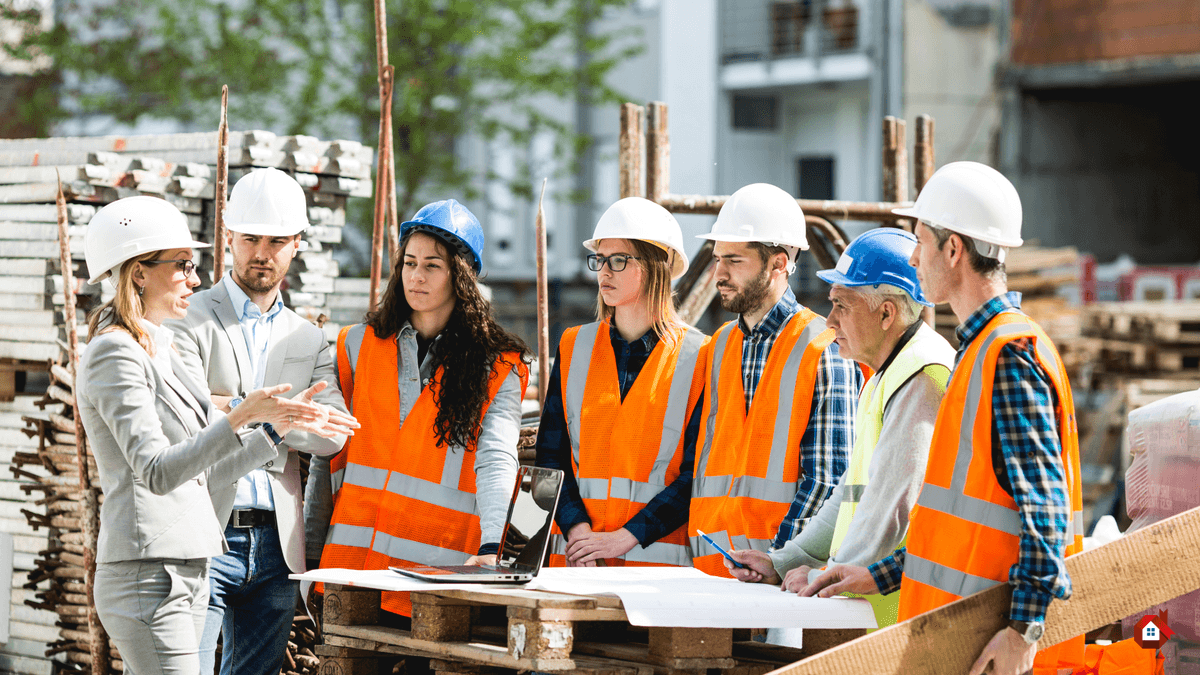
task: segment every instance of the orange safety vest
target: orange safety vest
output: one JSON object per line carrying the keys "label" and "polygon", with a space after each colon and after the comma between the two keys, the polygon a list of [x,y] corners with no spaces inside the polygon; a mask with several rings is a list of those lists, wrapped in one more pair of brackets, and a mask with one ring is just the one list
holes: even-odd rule
{"label": "orange safety vest", "polygon": [[[1010,567],[1017,562],[1022,523],[1017,505],[996,479],[992,460],[993,386],[999,354],[1004,345],[1024,338],[1033,341],[1037,361],[1049,377],[1058,397],[1057,415],[1066,488],[1072,507],[1065,556],[1082,551],[1082,507],[1078,436],[1072,393],[1063,362],[1049,338],[1029,317],[1011,310],[994,316],[967,349],[952,376],[940,407],[923,485],[911,518],[899,607],[900,621],[1008,581]],[[1034,672],[1052,674],[1070,670],[1083,662],[1083,635],[1038,652]]]}
{"label": "orange safety vest", "polygon": [[1162,675],[1164,670],[1164,658],[1159,650],[1139,647],[1134,640],[1130,638],[1107,645],[1093,644],[1086,645],[1084,664],[1073,671],[1073,675]]}
{"label": "orange safety vest", "polygon": [[783,327],[772,346],[748,412],[746,408],[742,367],[743,334],[734,321],[726,324],[713,337],[705,363],[705,392],[690,510],[689,531],[694,566],[709,575],[730,577],[720,554],[697,534],[703,530],[720,546],[767,551],[804,478],[797,449],[808,425],[817,367],[822,353],[835,337],[823,318],[803,306]]}
{"label": "orange safety vest", "polygon": [[[339,334],[337,353],[340,383],[347,407],[362,425],[330,463],[335,505],[321,561],[321,568],[380,569],[395,566],[462,564],[479,549],[481,534],[475,499],[474,441],[468,448],[440,446],[433,426],[438,410],[434,397],[442,375],[440,367],[401,424],[397,424],[399,410],[397,342],[392,338],[378,338],[367,324],[344,327]],[[488,399],[480,413],[481,419],[512,369],[517,368],[523,392],[529,373],[519,353],[503,353],[494,364],[488,382]],[[389,612],[410,616],[411,608],[408,593],[383,592],[381,606]]]}
{"label": "orange safety vest", "polygon": [[[696,367],[707,338],[693,328],[677,329],[671,341],[659,340],[622,402],[614,351],[610,342],[608,320],[567,329],[560,340],[561,390],[572,454],[572,467],[594,532],[616,532],[679,476],[684,450],[684,431],[703,390],[704,376]],[[692,565],[685,524],[644,548],[638,545],[619,558],[604,559],[608,566]],[[566,540],[555,524],[550,565],[565,566]]]}

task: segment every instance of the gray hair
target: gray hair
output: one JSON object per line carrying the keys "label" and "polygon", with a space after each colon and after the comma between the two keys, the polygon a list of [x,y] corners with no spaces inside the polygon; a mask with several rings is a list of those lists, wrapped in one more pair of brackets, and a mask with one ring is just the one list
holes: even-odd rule
{"label": "gray hair", "polygon": [[838,284],[834,287],[846,288],[859,294],[866,301],[869,311],[876,311],[885,300],[892,300],[899,310],[897,316],[901,324],[906,327],[910,326],[920,318],[924,306],[914,300],[907,292],[891,284],[879,284],[871,286],[864,286],[848,287]]}

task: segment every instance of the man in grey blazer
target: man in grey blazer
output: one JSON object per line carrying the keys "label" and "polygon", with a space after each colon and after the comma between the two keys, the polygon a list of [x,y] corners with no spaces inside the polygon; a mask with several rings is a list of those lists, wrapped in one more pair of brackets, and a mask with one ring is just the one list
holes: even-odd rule
{"label": "man in grey blazer", "polygon": [[[344,413],[346,409],[335,378],[332,356],[322,331],[283,305],[279,289],[293,258],[302,247],[301,234],[308,225],[306,203],[302,188],[287,174],[275,169],[258,169],[241,178],[232,191],[226,215],[233,268],[210,289],[193,295],[186,319],[171,326],[177,333],[176,343],[189,370],[209,384],[214,405],[227,411],[238,405],[249,390],[289,382],[292,396],[321,380],[329,384],[314,400]],[[325,457],[338,453],[346,437],[327,439],[294,430],[281,440],[277,456],[233,485],[213,490],[212,498],[231,550],[211,561],[209,610],[200,647],[201,673],[212,673],[218,633],[224,633],[221,675],[269,675],[280,670],[294,613],[298,584],[287,575],[305,571],[305,550],[298,450]]]}

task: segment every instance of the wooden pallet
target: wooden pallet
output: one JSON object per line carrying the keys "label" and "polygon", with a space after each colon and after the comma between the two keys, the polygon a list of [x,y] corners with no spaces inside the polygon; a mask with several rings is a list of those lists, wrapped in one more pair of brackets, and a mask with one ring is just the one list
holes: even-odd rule
{"label": "wooden pallet", "polygon": [[26,373],[31,372],[41,372],[48,371],[50,367],[49,360],[32,361],[9,358],[0,358],[0,402],[13,401],[18,389],[23,389]]}
{"label": "wooden pallet", "polygon": [[1179,302],[1135,302],[1101,303],[1087,307],[1085,312],[1084,329],[1087,334],[1105,338],[1133,339],[1164,343],[1200,344],[1200,301]]}
{"label": "wooden pallet", "polygon": [[412,594],[413,612],[411,631],[379,625],[387,613],[380,609],[380,591],[326,584],[323,629],[326,646],[316,652],[322,658],[321,675],[375,675],[388,654],[432,659],[431,668],[440,675],[456,673],[483,675],[497,669],[608,675],[679,675],[719,671],[723,675],[762,675],[797,660],[865,634],[865,630],[806,630],[803,651],[750,641],[750,631],[720,628],[631,627],[618,598],[508,589],[440,590]]}

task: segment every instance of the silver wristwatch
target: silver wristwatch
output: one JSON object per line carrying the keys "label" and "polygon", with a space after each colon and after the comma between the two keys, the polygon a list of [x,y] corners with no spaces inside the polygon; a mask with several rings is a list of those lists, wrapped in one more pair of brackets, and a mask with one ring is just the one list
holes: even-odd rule
{"label": "silver wristwatch", "polygon": [[1026,643],[1032,645],[1037,643],[1044,633],[1044,624],[1041,622],[1028,622],[1011,620],[1007,626],[1020,634]]}

